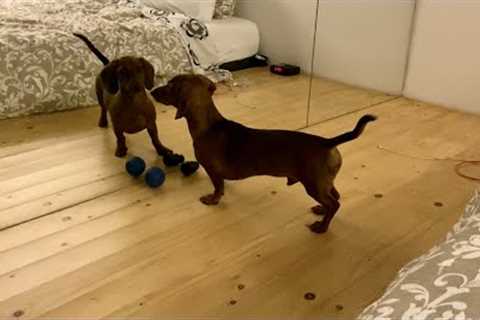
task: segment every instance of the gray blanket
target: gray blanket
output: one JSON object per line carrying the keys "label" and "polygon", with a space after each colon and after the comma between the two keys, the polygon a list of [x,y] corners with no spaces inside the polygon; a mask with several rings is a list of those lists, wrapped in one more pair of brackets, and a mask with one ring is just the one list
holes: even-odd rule
{"label": "gray blanket", "polygon": [[358,320],[477,320],[480,315],[480,192],[477,191],[466,207],[464,215],[448,235],[445,242],[433,248],[427,253],[411,262],[400,271],[397,277],[380,299],[371,305],[359,316]]}

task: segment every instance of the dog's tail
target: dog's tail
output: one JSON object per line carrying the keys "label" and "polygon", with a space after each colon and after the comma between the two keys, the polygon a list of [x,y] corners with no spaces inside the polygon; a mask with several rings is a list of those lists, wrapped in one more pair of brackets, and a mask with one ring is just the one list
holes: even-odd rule
{"label": "dog's tail", "polygon": [[87,37],[81,34],[77,33],[74,33],[72,34],[84,41],[89,49],[95,54],[104,65],[106,65],[110,62],[108,58],[103,55],[93,44]]}
{"label": "dog's tail", "polygon": [[328,139],[328,144],[332,147],[336,146],[355,139],[359,137],[364,130],[368,122],[376,121],[377,117],[373,115],[368,114],[361,117],[352,131],[344,133],[340,135],[333,138]]}

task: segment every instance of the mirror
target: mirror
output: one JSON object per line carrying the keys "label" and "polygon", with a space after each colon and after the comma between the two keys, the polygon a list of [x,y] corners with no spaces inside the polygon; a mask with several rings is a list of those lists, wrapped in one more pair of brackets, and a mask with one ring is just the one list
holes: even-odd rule
{"label": "mirror", "polygon": [[315,0],[290,1],[266,0],[257,1],[247,0],[240,0],[237,4],[237,15],[241,18],[247,19],[257,24],[260,35],[260,53],[267,56],[272,64],[278,64],[285,63],[298,66],[302,69],[301,74],[293,76],[281,76],[272,74],[268,68],[260,68],[241,71],[234,74],[235,80],[238,84],[237,94],[233,99],[238,105],[243,106],[243,110],[235,114],[232,113],[232,118],[246,124],[258,127],[296,130],[306,126],[309,87],[313,36],[316,4]]}
{"label": "mirror", "polygon": [[415,4],[415,0],[403,1],[322,1],[318,0],[317,15],[311,77],[311,95],[309,102],[308,126],[355,111],[368,108],[393,99],[402,92],[404,80],[411,33],[411,28]]}

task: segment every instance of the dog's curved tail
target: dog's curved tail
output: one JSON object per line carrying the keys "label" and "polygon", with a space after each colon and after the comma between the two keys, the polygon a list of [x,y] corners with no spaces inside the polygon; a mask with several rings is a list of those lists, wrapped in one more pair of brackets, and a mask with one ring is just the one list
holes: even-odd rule
{"label": "dog's curved tail", "polygon": [[373,115],[368,114],[361,117],[352,131],[344,133],[338,136],[328,139],[327,138],[328,143],[331,147],[335,147],[336,146],[355,139],[359,137],[364,130],[368,122],[376,121],[377,117]]}
{"label": "dog's curved tail", "polygon": [[108,58],[99,51],[87,37],[81,34],[77,33],[74,33],[72,34],[84,41],[89,49],[95,54],[104,65],[106,65],[110,62]]}

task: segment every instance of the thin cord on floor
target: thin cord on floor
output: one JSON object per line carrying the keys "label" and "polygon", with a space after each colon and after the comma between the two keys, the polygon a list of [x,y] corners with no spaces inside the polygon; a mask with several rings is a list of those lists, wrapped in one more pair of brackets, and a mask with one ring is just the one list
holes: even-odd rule
{"label": "thin cord on floor", "polygon": [[392,150],[380,145],[377,145],[377,149],[397,155],[413,159],[427,161],[444,161],[457,162],[454,168],[455,173],[459,176],[466,179],[473,181],[480,182],[480,177],[471,176],[462,172],[465,167],[474,166],[480,166],[480,160],[470,160],[455,158],[446,157],[446,158],[431,157],[429,158],[425,157],[421,157],[415,156],[400,152]]}

